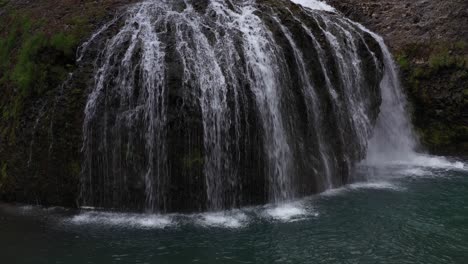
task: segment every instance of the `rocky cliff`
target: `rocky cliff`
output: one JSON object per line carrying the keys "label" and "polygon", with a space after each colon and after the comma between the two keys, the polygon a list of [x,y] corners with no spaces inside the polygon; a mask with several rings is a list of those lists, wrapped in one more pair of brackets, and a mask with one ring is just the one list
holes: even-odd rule
{"label": "rocky cliff", "polygon": [[[50,1],[2,1],[1,17],[0,84],[2,88],[0,132],[0,191],[2,200],[44,204],[74,205],[82,197],[81,204],[117,208],[172,211],[218,209],[302,196],[346,183],[354,163],[363,158],[367,140],[378,115],[378,107],[381,101],[379,85],[383,66],[380,46],[371,36],[335,14],[307,12],[287,0],[259,0],[243,5],[238,2],[209,5],[209,0],[178,1],[163,3],[148,3],[122,12],[87,45],[82,59],[76,60],[77,48],[98,28],[112,19],[124,1]],[[166,57],[155,66],[165,68],[157,77],[157,68],[148,69],[156,59],[155,55]],[[164,82],[153,88],[150,76]],[[168,96],[152,98],[152,93],[163,91]],[[102,82],[94,78],[104,73]],[[223,23],[232,20],[235,26]]]}
{"label": "rocky cliff", "polygon": [[100,26],[113,17],[116,11],[130,1],[113,0],[93,1],[71,0],[43,0],[39,1],[19,0],[1,0],[0,5],[0,186],[1,200],[45,204],[74,205],[78,192],[81,157],[81,138],[82,114],[86,96],[80,86],[65,90],[62,85],[76,68],[75,54],[78,47],[85,40]]}
{"label": "rocky cliff", "polygon": [[[20,201],[28,203],[74,205],[78,196],[79,176],[81,171],[83,110],[85,106],[87,79],[91,73],[81,70],[74,78],[72,87],[64,89],[62,85],[77,68],[75,57],[77,47],[97,29],[114,16],[115,12],[132,1],[114,0],[91,1],[81,0],[0,0],[0,199],[8,201]],[[414,123],[420,134],[425,147],[434,152],[467,152],[467,98],[468,94],[467,51],[468,47],[467,16],[467,1],[462,1],[331,0],[330,3],[347,16],[362,23],[383,36],[391,47],[400,65],[412,108]],[[194,158],[192,162],[197,163],[200,159]]]}
{"label": "rocky cliff", "polygon": [[329,0],[327,2],[350,18],[363,24],[374,31],[382,35],[391,48],[400,67],[403,81],[410,104],[414,125],[419,134],[424,148],[434,153],[455,154],[466,154],[468,150],[468,0],[451,0],[445,1],[427,0]]}

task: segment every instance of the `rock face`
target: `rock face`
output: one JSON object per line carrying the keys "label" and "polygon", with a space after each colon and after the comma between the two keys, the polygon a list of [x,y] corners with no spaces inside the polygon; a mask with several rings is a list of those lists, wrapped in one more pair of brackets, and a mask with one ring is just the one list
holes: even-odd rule
{"label": "rock face", "polygon": [[81,153],[82,138],[81,134],[84,104],[86,99],[85,89],[77,83],[75,87],[65,90],[61,84],[67,80],[69,72],[73,72],[76,68],[75,52],[80,43],[89,37],[92,32],[114,16],[116,11],[129,1],[110,0],[98,1],[58,0],[30,1],[23,0],[0,1],[0,171],[0,198],[5,201],[75,206],[79,190],[79,179],[82,158]]}
{"label": "rock face", "polygon": [[[336,15],[305,10],[287,1],[263,0],[244,6],[242,2],[209,7],[209,1],[195,1],[156,2],[124,11],[107,27],[102,27],[123,2],[105,1],[99,4],[77,1],[62,2],[46,1],[25,6],[26,1],[11,1],[2,12],[3,25],[19,25],[1,35],[5,49],[0,53],[9,62],[1,67],[2,86],[7,91],[1,99],[0,194],[3,200],[71,206],[81,204],[126,209],[172,211],[188,211],[227,208],[303,196],[348,182],[353,164],[364,157],[366,143],[376,119],[381,99],[379,85],[382,74],[382,53],[375,40],[357,27]],[[102,29],[79,52],[79,64],[74,59],[74,50],[98,28]],[[29,9],[27,19],[17,21],[8,12]],[[62,5],[65,14],[50,8],[54,3]],[[44,25],[36,24],[45,13],[50,19]],[[80,5],[92,5],[88,12],[81,12]],[[166,55],[155,65],[156,55]]]}
{"label": "rock face", "polygon": [[354,20],[363,23],[389,41],[389,44],[395,51],[409,44],[420,43],[454,42],[459,41],[468,41],[468,2],[463,0],[450,0],[446,1],[426,0],[418,0],[414,1],[406,0],[328,0],[327,2]]}
{"label": "rock face", "polygon": [[[96,65],[102,65],[101,51],[111,50],[105,43],[125,26],[125,16],[103,33],[87,49],[81,63],[76,63],[75,53],[78,46],[117,14],[130,1],[114,0],[92,1],[66,0],[3,0],[0,6],[0,200],[55,205],[76,206],[83,202],[98,206],[145,209],[180,210],[200,210],[257,203],[274,200],[275,192],[288,198],[323,190],[326,180],[315,177],[321,174],[326,175],[327,167],[318,153],[323,150],[330,157],[339,157],[329,162],[336,171],[327,173],[340,176],[331,181],[334,186],[345,183],[349,174],[349,165],[362,157],[364,150],[359,143],[342,144],[338,131],[336,109],[331,96],[325,92],[327,78],[338,87],[338,98],[345,97],[345,83],[336,53],[322,29],[337,21],[346,27],[350,26],[335,17],[326,15],[313,17],[289,2],[277,0],[259,0],[254,14],[272,33],[273,41],[284,58],[283,63],[276,63],[289,75],[281,95],[282,115],[290,114],[291,123],[285,123],[285,142],[291,145],[291,157],[310,155],[313,159],[295,163],[290,168],[296,175],[316,169],[312,177],[294,177],[293,190],[288,190],[289,183],[268,176],[278,167],[270,166],[282,158],[268,156],[267,147],[276,148],[278,144],[265,135],[271,132],[263,123],[268,113],[259,111],[252,84],[244,78],[237,83],[244,93],[243,108],[236,112],[233,101],[225,101],[227,110],[222,116],[203,111],[198,97],[186,99],[185,90],[199,91],[195,82],[182,76],[181,57],[169,55],[164,62],[167,67],[168,104],[165,127],[166,164],[151,164],[143,133],[133,138],[89,131],[89,145],[83,144],[83,126],[87,117],[85,111],[90,94],[95,88]],[[468,42],[468,1],[352,0],[330,0],[329,3],[348,16],[382,35],[395,54],[412,108],[414,124],[425,147],[434,152],[463,153],[467,152]],[[378,113],[378,82],[381,72],[373,63],[368,48],[381,57],[376,43],[365,33],[355,42],[362,60],[367,94],[369,124],[373,124]],[[136,110],[116,102],[123,97],[108,92],[109,105],[98,105],[98,113],[109,113],[107,121],[94,116],[88,119],[92,131],[124,131],[129,128],[114,126],[125,111]],[[317,93],[325,119],[313,120],[312,101],[297,87],[303,87],[307,79],[317,87]],[[204,176],[207,169],[214,171],[229,170],[233,176],[230,188],[217,188],[217,183]],[[319,52],[297,18],[317,37],[316,42],[326,51],[321,59],[330,67],[325,70],[315,71],[305,78],[299,65],[304,64],[307,68],[322,69]],[[213,24],[200,31],[210,45],[225,34]],[[165,169],[162,185],[144,181],[149,168]],[[247,77],[249,72],[243,45],[237,45],[236,54],[243,54],[233,64]],[[133,161],[137,166],[128,166],[119,141],[135,143]],[[332,31],[346,51],[353,50],[345,34],[335,27]],[[324,139],[332,150],[320,149],[315,122],[322,123]],[[203,14],[207,11],[208,0],[193,1],[194,13]],[[176,54],[177,42],[173,35],[165,40],[167,54]],[[238,131],[245,136],[237,138],[242,144],[219,145],[219,138],[234,138]],[[164,194],[170,203],[150,195],[163,185]],[[352,124],[346,123],[340,127],[346,133],[356,135]],[[121,187],[122,180],[113,175],[129,176],[132,183]],[[206,132],[214,124],[221,124],[220,129],[206,137]],[[131,125],[143,127],[144,118],[138,117]],[[104,148],[99,143],[106,142],[118,148]],[[174,1],[180,10],[184,8],[183,1]],[[94,181],[83,180],[83,170]],[[94,185],[99,191],[89,194],[89,187]],[[115,58],[121,58],[123,52],[115,49]],[[128,50],[128,43],[121,43],[119,49]],[[215,21],[217,15],[213,13],[205,16]],[[108,73],[113,76],[123,76],[115,70]],[[168,35],[174,34],[178,28],[171,27]],[[294,50],[299,50],[304,59],[300,60]],[[232,161],[229,166],[223,168],[225,159]],[[216,162],[208,163],[206,157],[210,155]],[[135,82],[136,91],[142,87],[142,83]],[[135,58],[140,58],[141,50],[139,46]],[[204,117],[212,118],[212,122],[204,123]],[[239,43],[244,41],[238,37],[231,38]],[[241,189],[247,196],[237,196]],[[236,125],[232,130],[227,121]],[[259,28],[247,26],[247,31]],[[138,98],[138,92],[128,98]],[[86,158],[86,145],[90,151]],[[140,23],[129,25],[138,28]]]}
{"label": "rock face", "polygon": [[328,2],[350,18],[359,22],[382,35],[391,48],[400,66],[404,84],[412,109],[414,125],[419,134],[424,147],[433,153],[466,154],[468,150],[468,24],[468,1],[462,0],[439,1],[435,0],[414,1],[406,0],[328,0]]}

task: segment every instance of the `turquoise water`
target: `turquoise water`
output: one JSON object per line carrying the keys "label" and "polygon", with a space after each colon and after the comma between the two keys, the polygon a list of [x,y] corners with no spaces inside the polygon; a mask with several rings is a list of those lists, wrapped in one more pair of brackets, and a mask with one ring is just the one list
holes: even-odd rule
{"label": "turquoise water", "polygon": [[6,205],[0,206],[0,253],[1,263],[468,263],[468,172],[462,162],[422,165],[417,166],[397,165],[381,168],[361,168],[359,177],[367,178],[367,182],[357,183],[305,199],[280,205],[249,208],[234,211],[191,215],[149,215],[114,213],[85,210],[78,212],[61,208],[17,207]]}

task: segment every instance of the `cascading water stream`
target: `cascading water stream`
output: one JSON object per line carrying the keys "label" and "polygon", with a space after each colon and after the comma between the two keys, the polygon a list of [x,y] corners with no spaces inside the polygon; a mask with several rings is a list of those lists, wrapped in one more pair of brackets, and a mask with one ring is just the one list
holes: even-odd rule
{"label": "cascading water stream", "polygon": [[[407,113],[405,96],[403,95],[397,69],[392,56],[388,48],[381,37],[355,22],[348,19],[341,19],[344,25],[348,23],[356,26],[373,37],[378,43],[383,54],[384,74],[380,84],[382,99],[379,116],[375,125],[373,135],[368,144],[366,159],[361,163],[369,165],[375,165],[382,164],[396,160],[406,160],[414,158],[419,155],[415,151],[417,144],[417,139],[413,132],[410,120]],[[325,3],[314,0],[294,0],[292,1],[309,8],[326,10],[332,12],[337,12],[333,8],[326,5]],[[334,39],[333,35],[327,34],[329,38]],[[376,62],[379,60],[374,56]]]}
{"label": "cascading water stream", "polygon": [[[383,76],[380,82],[380,86],[382,101],[380,108],[380,112],[376,123],[373,128],[372,137],[368,139],[367,148],[365,159],[359,162],[359,169],[365,169],[368,175],[373,175],[372,171],[386,170],[387,166],[422,167],[439,167],[462,168],[467,167],[460,162],[452,162],[442,157],[431,156],[417,151],[420,148],[418,140],[415,134],[408,114],[407,103],[400,81],[397,67],[394,62],[393,57],[382,37],[369,30],[360,24],[345,18],[340,18],[340,28],[348,27],[346,25],[353,25],[362,31],[360,32],[353,27],[349,28],[361,37],[359,38],[365,38],[364,32],[377,41],[382,54],[380,59],[384,69]],[[291,0],[310,9],[322,10],[336,13],[337,11],[324,3],[317,0]],[[337,43],[335,36],[328,32],[324,32],[331,43]],[[379,64],[379,58],[371,52],[375,62]],[[377,172],[373,177],[381,178],[382,172]],[[339,57],[340,52],[336,52]]]}
{"label": "cascading water stream", "polygon": [[[83,153],[85,157],[82,175],[81,203],[86,206],[153,211],[181,211],[216,210],[254,204],[290,200],[350,182],[355,164],[367,156],[366,161],[390,149],[381,143],[402,135],[398,128],[410,123],[401,118],[404,111],[396,73],[387,49],[380,38],[354,22],[344,19],[323,3],[314,1],[316,9],[302,8],[286,0],[196,0],[157,1],[149,0],[132,6],[98,31],[81,49],[79,58],[82,68],[93,67],[94,73],[85,112]],[[388,122],[398,131],[383,135]],[[391,146],[409,143],[392,141]]]}
{"label": "cascading water stream", "polygon": [[385,68],[384,75],[381,82],[382,100],[381,110],[374,131],[374,136],[370,139],[367,154],[364,163],[371,165],[381,162],[383,163],[394,160],[405,160],[412,159],[418,155],[415,151],[417,144],[417,140],[413,132],[411,124],[406,110],[406,100],[402,92],[396,66],[389,50],[380,36],[368,31],[378,42],[382,50]]}

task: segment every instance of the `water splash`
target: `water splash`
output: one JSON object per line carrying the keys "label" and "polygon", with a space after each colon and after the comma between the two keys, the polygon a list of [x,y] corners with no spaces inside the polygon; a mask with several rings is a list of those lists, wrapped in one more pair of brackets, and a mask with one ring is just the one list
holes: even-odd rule
{"label": "water splash", "polygon": [[238,228],[245,227],[248,223],[249,220],[247,215],[242,212],[218,212],[216,213],[207,213],[195,216],[197,224],[206,227],[212,227],[233,228]]}

